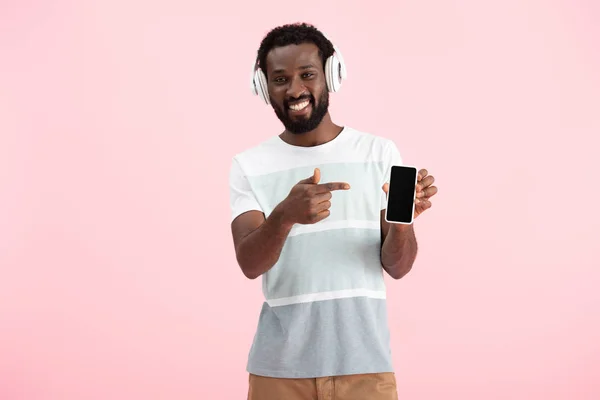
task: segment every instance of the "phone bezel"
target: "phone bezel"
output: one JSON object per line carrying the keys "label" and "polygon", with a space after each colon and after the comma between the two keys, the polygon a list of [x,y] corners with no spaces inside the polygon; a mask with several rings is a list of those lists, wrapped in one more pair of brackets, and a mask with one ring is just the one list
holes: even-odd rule
{"label": "phone bezel", "polygon": [[[390,169],[390,179],[389,183],[388,192],[386,195],[386,205],[385,220],[387,223],[396,224],[409,225],[413,224],[414,220],[414,214],[416,195],[416,188],[418,181],[418,171],[417,167],[410,165],[393,165]],[[410,222],[393,221],[388,219],[389,201],[389,189],[391,189],[393,172],[393,168],[404,168],[413,169],[415,172],[415,180],[414,185],[415,189],[413,194],[413,198],[411,216]]]}

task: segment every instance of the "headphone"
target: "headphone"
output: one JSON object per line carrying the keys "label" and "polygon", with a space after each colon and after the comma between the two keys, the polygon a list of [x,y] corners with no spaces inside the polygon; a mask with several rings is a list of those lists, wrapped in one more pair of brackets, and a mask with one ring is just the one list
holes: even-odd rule
{"label": "headphone", "polygon": [[[340,50],[333,44],[334,52],[330,57],[327,58],[324,68],[328,92],[337,92],[341,89],[342,80],[347,78],[347,74],[346,67]],[[260,60],[256,60],[253,66],[251,84],[251,90],[254,95],[258,95],[268,106],[270,104],[270,100],[268,92],[267,79],[264,73],[258,64]]]}

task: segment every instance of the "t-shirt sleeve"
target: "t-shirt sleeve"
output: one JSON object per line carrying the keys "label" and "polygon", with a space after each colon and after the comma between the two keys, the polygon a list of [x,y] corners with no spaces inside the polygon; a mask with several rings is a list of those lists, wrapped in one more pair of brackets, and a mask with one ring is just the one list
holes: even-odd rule
{"label": "t-shirt sleeve", "polygon": [[259,211],[264,212],[261,207],[252,190],[249,182],[238,161],[234,158],[233,158],[230,170],[230,176],[229,180],[230,194],[231,220],[232,221],[238,216],[248,211],[256,210]]}
{"label": "t-shirt sleeve", "polygon": [[[384,151],[383,163],[384,167],[384,177],[381,186],[386,183],[389,183],[391,171],[391,167],[395,165],[403,165],[403,161],[399,151],[396,145],[392,140],[388,140],[387,144]],[[387,205],[387,199],[385,194],[382,189],[381,204],[381,210],[386,209]]]}

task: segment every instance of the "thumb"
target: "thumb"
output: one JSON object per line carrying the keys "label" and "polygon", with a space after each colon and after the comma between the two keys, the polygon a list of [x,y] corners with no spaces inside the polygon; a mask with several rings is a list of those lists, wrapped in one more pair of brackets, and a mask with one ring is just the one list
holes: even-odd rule
{"label": "thumb", "polygon": [[383,190],[386,195],[388,194],[389,186],[388,182],[387,184],[386,182],[382,187]]}
{"label": "thumb", "polygon": [[302,180],[298,183],[305,184],[317,184],[320,180],[320,170],[317,168],[315,168],[313,175],[310,177]]}

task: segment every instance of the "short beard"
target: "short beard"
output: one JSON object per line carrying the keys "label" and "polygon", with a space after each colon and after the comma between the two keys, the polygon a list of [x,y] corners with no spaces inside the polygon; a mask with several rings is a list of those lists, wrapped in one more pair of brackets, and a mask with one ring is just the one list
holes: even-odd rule
{"label": "short beard", "polygon": [[278,118],[283,124],[287,131],[293,134],[302,134],[316,129],[321,122],[328,111],[329,101],[329,94],[327,90],[324,90],[319,100],[317,105],[315,105],[314,99],[311,95],[310,103],[312,106],[312,112],[308,118],[295,119],[291,119],[287,111],[287,102],[284,102],[285,110],[272,103],[272,106]]}

